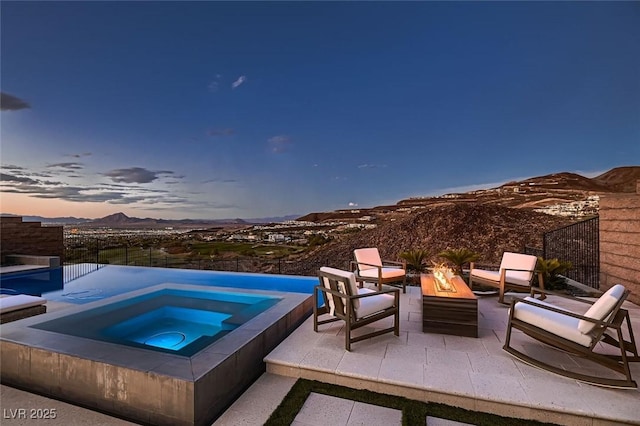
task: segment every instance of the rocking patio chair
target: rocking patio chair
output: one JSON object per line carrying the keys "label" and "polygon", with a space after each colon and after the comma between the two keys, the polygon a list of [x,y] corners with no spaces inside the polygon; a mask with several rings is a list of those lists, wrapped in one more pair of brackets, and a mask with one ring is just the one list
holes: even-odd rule
{"label": "rocking patio chair", "polygon": [[[628,310],[620,308],[630,292],[619,284],[612,287],[597,300],[592,302],[549,291],[546,292],[593,305],[582,315],[530,297],[519,300],[512,300],[505,342],[503,349],[523,362],[559,375],[580,381],[600,386],[633,389],[637,389],[637,384],[631,377],[629,362],[636,362],[640,361],[631,325]],[[534,358],[519,351],[511,346],[511,335],[514,328],[541,342],[571,354],[583,357],[625,376],[624,379],[596,376],[563,369]],[[606,343],[619,349],[619,355],[595,352],[599,342]],[[625,327],[628,341],[622,332]],[[622,326],[626,320],[626,327]]]}
{"label": "rocking patio chair", "polygon": [[[400,305],[398,289],[387,289],[379,291],[364,288],[358,289],[354,273],[329,267],[321,267],[318,273],[320,284],[314,288],[313,316],[314,320],[314,331],[318,332],[319,325],[341,320],[345,322],[345,349],[350,352],[352,343],[390,332],[399,337],[399,313]],[[393,326],[377,330],[355,337],[351,337],[352,331],[393,315]],[[324,301],[324,306],[318,307],[318,295],[320,291]],[[331,317],[322,321],[318,318],[326,313]]]}

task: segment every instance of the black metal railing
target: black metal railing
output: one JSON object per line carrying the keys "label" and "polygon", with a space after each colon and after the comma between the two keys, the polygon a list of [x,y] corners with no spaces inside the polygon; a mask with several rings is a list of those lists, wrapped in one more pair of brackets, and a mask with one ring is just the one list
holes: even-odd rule
{"label": "black metal railing", "polygon": [[574,267],[566,273],[567,277],[590,287],[599,289],[599,218],[595,217],[544,233],[542,254],[545,259],[557,258],[563,261],[570,261]]}
{"label": "black metal railing", "polygon": [[104,239],[92,237],[86,237],[68,236],[65,240],[65,257],[64,282],[68,282],[97,270],[106,265],[118,265],[208,270],[235,272],[247,272],[313,276],[321,266],[332,266],[340,268],[348,268],[348,262],[343,265],[335,265],[329,260],[319,261],[315,264],[311,264],[307,259],[303,262],[278,258],[273,259],[254,256],[244,256],[240,255],[220,257],[212,257],[193,255],[171,255],[161,248],[151,247],[129,246],[117,243],[110,243]]}

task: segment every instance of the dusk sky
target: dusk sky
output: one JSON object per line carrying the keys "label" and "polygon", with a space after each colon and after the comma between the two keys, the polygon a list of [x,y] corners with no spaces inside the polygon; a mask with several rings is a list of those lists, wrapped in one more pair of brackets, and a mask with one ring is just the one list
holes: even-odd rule
{"label": "dusk sky", "polygon": [[512,180],[566,171],[593,177],[614,167],[640,164],[640,2],[71,2],[1,2],[1,213],[97,218],[121,211],[134,217],[177,218],[256,218],[392,204],[404,198],[493,187]]}

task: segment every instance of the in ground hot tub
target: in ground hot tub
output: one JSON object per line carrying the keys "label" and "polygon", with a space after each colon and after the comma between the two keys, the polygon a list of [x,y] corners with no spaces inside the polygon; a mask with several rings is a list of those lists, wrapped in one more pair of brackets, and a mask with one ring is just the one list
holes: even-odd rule
{"label": "in ground hot tub", "polygon": [[307,294],[174,284],[164,284],[73,308],[3,325],[0,349],[3,363],[1,376],[4,383],[108,412],[140,422],[158,424],[209,424],[249,385],[264,371],[263,358],[309,315],[312,309],[312,298]]}

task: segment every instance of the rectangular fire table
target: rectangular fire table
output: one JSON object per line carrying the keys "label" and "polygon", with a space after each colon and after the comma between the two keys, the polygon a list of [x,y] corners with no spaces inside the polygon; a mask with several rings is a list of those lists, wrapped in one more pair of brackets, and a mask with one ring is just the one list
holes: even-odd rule
{"label": "rectangular fire table", "polygon": [[456,276],[451,279],[455,291],[440,291],[436,286],[434,277],[430,274],[422,274],[421,278],[423,313],[423,332],[428,332],[471,337],[478,337],[478,303],[476,297],[461,277]]}

